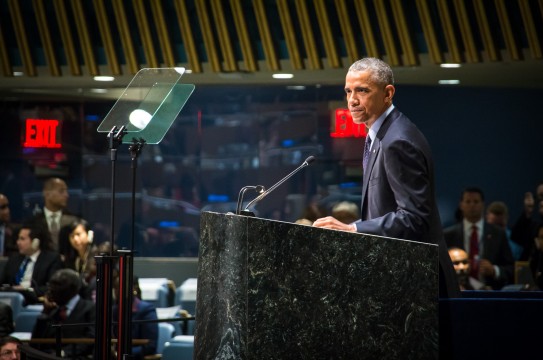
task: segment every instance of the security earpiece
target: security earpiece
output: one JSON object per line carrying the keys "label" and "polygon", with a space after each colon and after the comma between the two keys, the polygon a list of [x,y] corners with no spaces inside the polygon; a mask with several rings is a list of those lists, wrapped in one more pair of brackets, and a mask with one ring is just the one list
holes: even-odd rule
{"label": "security earpiece", "polygon": [[94,232],[91,230],[89,230],[88,233],[88,242],[91,243],[93,242]]}
{"label": "security earpiece", "polygon": [[34,251],[37,251],[39,249],[40,243],[40,239],[36,238],[35,237],[32,241],[31,246]]}

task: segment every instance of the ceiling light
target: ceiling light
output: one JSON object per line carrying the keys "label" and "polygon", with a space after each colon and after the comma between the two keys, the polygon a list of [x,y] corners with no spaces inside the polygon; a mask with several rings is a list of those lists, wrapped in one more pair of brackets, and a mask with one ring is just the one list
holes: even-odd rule
{"label": "ceiling light", "polygon": [[456,85],[460,84],[460,80],[456,79],[452,79],[448,80],[440,80],[437,82],[441,85]]}
{"label": "ceiling light", "polygon": [[19,76],[23,76],[24,74],[23,72],[15,71],[14,73],[13,71],[13,76],[17,77]]}
{"label": "ceiling light", "polygon": [[461,64],[457,63],[444,63],[440,64],[440,67],[445,68],[460,68],[461,66]]}
{"label": "ceiling light", "polygon": [[90,92],[99,94],[103,94],[108,92],[108,90],[107,89],[93,88],[94,89],[90,89]]}
{"label": "ceiling light", "polygon": [[290,79],[294,77],[294,75],[293,74],[285,73],[277,73],[272,75],[272,77],[275,79]]}
{"label": "ceiling light", "polygon": [[298,85],[296,86],[286,86],[287,90],[305,90],[306,88],[306,87],[302,85]]}
{"label": "ceiling light", "polygon": [[114,77],[110,76],[95,76],[93,79],[96,81],[114,81],[115,79]]}

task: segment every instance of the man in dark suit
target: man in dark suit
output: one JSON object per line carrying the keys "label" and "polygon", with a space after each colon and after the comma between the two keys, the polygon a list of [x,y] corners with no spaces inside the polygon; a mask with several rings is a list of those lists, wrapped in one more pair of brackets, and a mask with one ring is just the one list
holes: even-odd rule
{"label": "man in dark suit", "polygon": [[18,253],[13,254],[9,257],[0,277],[1,284],[8,284],[15,290],[21,291],[25,296],[27,301],[37,300],[37,298],[44,295],[47,289],[47,283],[51,277],[55,272],[63,267],[61,259],[58,253],[50,251],[43,247],[48,243],[48,234],[46,230],[29,224],[24,224],[19,231],[17,242]]}
{"label": "man in dark suit", "polygon": [[430,148],[424,136],[408,118],[394,107],[392,100],[395,90],[392,70],[389,65],[378,59],[366,58],[353,63],[347,72],[345,89],[349,108],[354,122],[358,124],[364,124],[368,129],[365,148],[361,211],[362,215],[360,220],[352,224],[344,224],[332,217],[321,218],[314,222],[314,226],[397,238],[439,244],[440,280],[440,297],[459,297],[459,288],[455,273],[442,236],[441,222],[435,198],[434,171]]}
{"label": "man in dark suit", "polygon": [[499,289],[513,281],[514,262],[505,231],[500,228],[485,221],[484,216],[484,196],[482,190],[474,187],[463,190],[459,206],[463,217],[462,221],[444,230],[445,241],[449,247],[457,247],[465,250],[471,262],[472,276],[494,289]]}
{"label": "man in dark suit", "polygon": [[11,223],[11,213],[10,209],[9,200],[7,196],[0,193],[0,256],[8,256],[13,253],[17,252],[16,239],[16,232],[14,224]]}
{"label": "man in dark suit", "polygon": [[78,218],[67,210],[67,205],[69,197],[67,185],[65,181],[56,177],[47,179],[44,183],[43,190],[44,207],[42,212],[35,215],[30,220],[38,225],[36,226],[45,227],[49,231],[51,242],[48,246],[51,250],[59,251],[62,255],[68,250],[59,248],[59,235],[61,228],[69,225]]}
{"label": "man in dark suit", "polygon": [[[95,328],[94,324],[96,314],[95,305],[92,301],[83,299],[79,295],[81,281],[78,273],[71,269],[61,269],[54,274],[49,282],[48,292],[44,304],[42,314],[38,317],[32,333],[32,338],[55,338],[55,333],[56,329],[51,326],[53,323],[68,324],[80,324],[84,323],[89,325],[62,327],[62,338],[89,338],[94,339],[95,335]],[[63,347],[65,357],[73,359],[89,359],[93,352],[93,344],[70,344]],[[36,347],[43,351],[54,352],[54,345],[37,345]]]}

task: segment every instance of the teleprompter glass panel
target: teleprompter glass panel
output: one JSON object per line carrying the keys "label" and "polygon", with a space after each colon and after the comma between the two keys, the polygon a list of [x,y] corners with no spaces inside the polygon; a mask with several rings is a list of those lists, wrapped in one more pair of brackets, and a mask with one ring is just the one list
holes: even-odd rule
{"label": "teleprompter glass panel", "polygon": [[124,125],[127,133],[123,138],[123,143],[131,143],[133,138],[143,139],[149,144],[159,144],[196,87],[192,84],[184,84],[178,83],[186,69],[180,68],[144,68],[137,73],[97,129],[98,132],[118,131]]}

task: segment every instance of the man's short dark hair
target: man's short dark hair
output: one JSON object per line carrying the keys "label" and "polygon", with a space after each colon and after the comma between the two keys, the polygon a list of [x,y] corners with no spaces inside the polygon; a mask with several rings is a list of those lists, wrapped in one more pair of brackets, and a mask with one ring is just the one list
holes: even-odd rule
{"label": "man's short dark hair", "polygon": [[484,194],[482,190],[478,187],[465,187],[461,194],[461,201],[463,198],[464,194],[469,193],[476,193],[480,194],[482,200],[484,201]]}
{"label": "man's short dark hair", "polygon": [[21,340],[15,337],[11,336],[0,337],[0,348],[10,343],[15,343],[20,346],[22,344]]}

